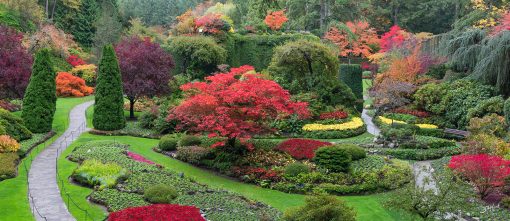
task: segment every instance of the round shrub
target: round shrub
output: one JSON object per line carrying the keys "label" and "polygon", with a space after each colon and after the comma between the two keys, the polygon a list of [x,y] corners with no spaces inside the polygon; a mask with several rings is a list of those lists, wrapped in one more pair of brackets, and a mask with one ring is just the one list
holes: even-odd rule
{"label": "round shrub", "polygon": [[145,190],[144,194],[144,198],[148,201],[152,203],[159,204],[167,204],[171,203],[174,199],[178,197],[178,195],[177,191],[173,188],[167,185],[163,184],[159,184],[159,185],[152,186]]}
{"label": "round shrub", "polygon": [[171,135],[166,135],[161,138],[158,145],[159,149],[163,150],[164,151],[173,151],[177,149],[177,147],[180,137],[174,134],[169,134]]}
{"label": "round shrub", "polygon": [[12,138],[8,135],[0,135],[0,153],[9,153],[18,151],[20,147],[20,145],[16,140]]}
{"label": "round shrub", "polygon": [[178,144],[179,147],[194,146],[200,146],[202,143],[201,139],[199,137],[191,135],[184,135],[180,140]]}
{"label": "round shrub", "polygon": [[287,165],[285,168],[285,174],[286,176],[295,177],[302,173],[306,173],[310,172],[310,168],[306,165],[302,163],[294,163]]}
{"label": "round shrub", "polygon": [[331,147],[322,147],[318,149],[315,153],[315,157],[313,159],[318,166],[328,170],[332,172],[347,172],[350,164],[352,162],[352,158],[348,150],[338,146],[333,146]]}
{"label": "round shrub", "polygon": [[351,156],[352,161],[356,161],[361,159],[366,158],[366,151],[362,148],[357,145],[353,144],[338,144],[340,145],[335,145],[335,147],[338,147],[343,149],[347,151]]}
{"label": "round shrub", "polygon": [[351,221],[355,221],[356,214],[353,208],[347,206],[344,201],[339,200],[336,196],[327,196],[321,195],[323,196],[310,196],[305,199],[305,205],[303,206],[287,210],[284,214],[283,220],[288,221],[303,221],[318,220]]}
{"label": "round shrub", "polygon": [[278,145],[277,150],[288,153],[289,154],[296,159],[300,160],[303,159],[311,159],[313,158],[315,154],[314,153],[318,148],[331,145],[331,143],[314,140],[304,139],[290,139],[283,142]]}
{"label": "round shrub", "polygon": [[147,129],[151,129],[155,127],[155,120],[159,117],[154,112],[150,111],[144,111],[139,118],[139,123],[141,127]]}

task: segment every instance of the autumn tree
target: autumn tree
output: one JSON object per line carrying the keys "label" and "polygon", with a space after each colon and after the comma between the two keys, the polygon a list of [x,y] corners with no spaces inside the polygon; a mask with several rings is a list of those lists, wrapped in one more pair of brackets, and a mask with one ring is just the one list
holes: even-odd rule
{"label": "autumn tree", "polygon": [[50,50],[44,49],[39,51],[36,55],[29,84],[23,99],[22,118],[27,128],[34,133],[45,133],[51,131],[54,114],[56,110],[56,91],[55,74],[51,60]]}
{"label": "autumn tree", "polygon": [[500,187],[504,185],[506,178],[510,176],[510,161],[506,160],[499,156],[492,156],[484,154],[478,155],[461,155],[452,157],[451,161],[449,162],[448,167],[473,184],[477,189],[479,194],[482,199],[486,197]]}
{"label": "autumn tree", "polygon": [[324,38],[329,40],[333,43],[338,46],[339,50],[339,56],[346,57],[361,57],[366,58],[370,56],[374,53],[374,49],[378,47],[379,41],[377,34],[374,28],[371,28],[369,23],[365,21],[355,21],[337,25],[331,27],[324,37]]}
{"label": "autumn tree", "polygon": [[130,102],[130,118],[134,118],[134,105],[137,100],[142,97],[151,97],[163,94],[169,90],[168,83],[171,76],[171,69],[175,66],[172,57],[163,50],[159,44],[152,42],[149,38],[141,39],[137,37],[131,37],[125,39],[118,44],[115,49],[119,60],[120,69],[122,74],[124,93]]}
{"label": "autumn tree", "polygon": [[0,99],[7,98],[22,98],[29,81],[33,61],[31,56],[22,45],[22,41],[23,35],[15,30],[4,26],[0,26]]}
{"label": "autumn tree", "polygon": [[386,52],[390,50],[403,44],[407,37],[407,33],[403,30],[397,25],[395,25],[391,27],[389,31],[382,35],[380,42],[381,50],[381,52]]}
{"label": "autumn tree", "polygon": [[288,20],[288,19],[285,14],[285,10],[279,10],[281,11],[276,11],[269,13],[266,17],[264,21],[265,23],[271,30],[275,31],[280,30],[283,26]]}
{"label": "autumn tree", "polygon": [[303,118],[308,117],[307,103],[295,102],[291,101],[289,92],[273,81],[265,79],[259,74],[255,73],[254,68],[250,66],[243,66],[239,68],[233,68],[227,73],[222,73],[211,76],[205,78],[205,82],[195,82],[186,84],[180,87],[185,93],[185,100],[177,107],[171,110],[167,120],[178,120],[178,129],[184,129],[196,133],[208,133],[212,136],[220,136],[228,138],[226,147],[234,147],[237,139],[247,139],[254,135],[272,131],[268,124],[268,121],[295,114]]}
{"label": "autumn tree", "polygon": [[93,88],[86,86],[85,82],[86,81],[78,77],[66,72],[61,72],[57,74],[56,83],[56,88],[57,96],[62,97],[80,97],[87,96],[93,93]]}

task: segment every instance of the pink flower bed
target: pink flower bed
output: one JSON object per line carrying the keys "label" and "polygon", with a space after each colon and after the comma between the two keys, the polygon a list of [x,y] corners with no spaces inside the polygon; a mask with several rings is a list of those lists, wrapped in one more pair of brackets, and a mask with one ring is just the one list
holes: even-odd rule
{"label": "pink flower bed", "polygon": [[148,160],[142,156],[135,153],[129,152],[127,153],[128,157],[129,157],[134,160],[140,162],[151,164],[155,164],[155,163],[149,160]]}

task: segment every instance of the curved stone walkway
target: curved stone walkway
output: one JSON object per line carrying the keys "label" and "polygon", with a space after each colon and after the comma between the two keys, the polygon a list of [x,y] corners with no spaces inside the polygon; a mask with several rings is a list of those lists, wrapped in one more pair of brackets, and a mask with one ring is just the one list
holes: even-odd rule
{"label": "curved stone walkway", "polygon": [[[363,109],[361,117],[367,126],[367,132],[377,137],[380,133],[380,129],[373,123],[373,118],[367,114],[368,110],[367,109]],[[368,96],[364,94],[363,98],[364,100],[368,100]]]}
{"label": "curved stone walkway", "polygon": [[69,212],[60,194],[59,188],[57,184],[56,163],[56,159],[58,155],[57,150],[64,151],[72,142],[78,138],[80,134],[86,131],[86,118],[85,111],[95,102],[91,101],[76,106],[71,110],[69,118],[69,127],[62,135],[36,157],[33,161],[28,175],[29,187],[29,193],[34,200],[29,199],[33,214],[37,221],[43,220],[54,221],[72,221],[76,220]]}

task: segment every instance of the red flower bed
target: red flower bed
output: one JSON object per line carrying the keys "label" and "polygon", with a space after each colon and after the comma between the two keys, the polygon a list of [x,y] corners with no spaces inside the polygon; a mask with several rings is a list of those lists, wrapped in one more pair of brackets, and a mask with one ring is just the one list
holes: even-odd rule
{"label": "red flower bed", "polygon": [[149,160],[148,160],[142,156],[135,153],[129,152],[127,153],[128,157],[129,157],[134,160],[140,162],[151,164],[155,164],[155,163]]}
{"label": "red flower bed", "polygon": [[276,182],[282,179],[279,173],[273,170],[256,167],[233,167],[231,170],[232,174],[237,177],[249,176],[250,179],[254,181],[269,180],[275,182]]}
{"label": "red flower bed", "polygon": [[335,111],[337,112],[332,112],[324,113],[320,114],[320,117],[318,117],[322,120],[331,119],[344,119],[348,117],[348,113],[341,111]]}
{"label": "red flower bed", "polygon": [[391,112],[402,114],[407,114],[415,116],[421,118],[425,118],[430,117],[430,114],[428,112],[416,110],[412,110],[401,108],[399,108],[394,110]]}
{"label": "red flower bed", "polygon": [[110,221],[205,221],[201,214],[199,209],[193,206],[185,206],[170,204],[156,204],[154,205],[128,208],[120,211],[111,213],[108,219]]}
{"label": "red flower bed", "polygon": [[74,67],[82,65],[84,65],[87,63],[84,61],[76,55],[71,55],[65,60]]}
{"label": "red flower bed", "polygon": [[277,149],[284,152],[288,153],[296,159],[300,160],[303,159],[312,159],[315,155],[314,151],[321,147],[331,145],[331,143],[327,142],[323,142],[314,140],[302,139],[290,139],[278,145]]}

